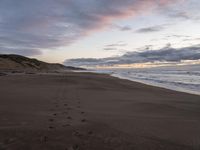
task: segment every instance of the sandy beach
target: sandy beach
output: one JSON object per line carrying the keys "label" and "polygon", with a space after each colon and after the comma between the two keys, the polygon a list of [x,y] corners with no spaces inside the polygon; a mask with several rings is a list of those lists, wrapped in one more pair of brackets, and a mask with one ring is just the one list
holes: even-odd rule
{"label": "sandy beach", "polygon": [[119,79],[105,74],[83,73],[78,73],[68,72],[70,73],[44,74],[18,74],[4,75],[0,76],[0,150],[200,150],[200,96],[183,93],[146,85],[126,80]]}

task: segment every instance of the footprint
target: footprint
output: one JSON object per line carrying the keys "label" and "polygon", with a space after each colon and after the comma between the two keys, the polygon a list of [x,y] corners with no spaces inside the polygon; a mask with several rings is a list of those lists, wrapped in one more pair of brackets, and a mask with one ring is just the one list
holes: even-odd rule
{"label": "footprint", "polygon": [[74,131],[73,135],[79,137],[83,136],[83,134],[79,133],[81,132],[75,131]]}
{"label": "footprint", "polygon": [[42,136],[40,139],[41,142],[47,142],[48,138],[47,136]]}
{"label": "footprint", "polygon": [[63,112],[63,114],[68,114],[68,112]]}
{"label": "footprint", "polygon": [[61,125],[64,127],[72,126],[69,124],[64,124],[66,125]]}
{"label": "footprint", "polygon": [[14,138],[9,138],[4,140],[4,144],[10,144],[16,141],[15,140]]}
{"label": "footprint", "polygon": [[81,122],[86,122],[86,119],[82,119]]}
{"label": "footprint", "polygon": [[88,135],[92,135],[93,133],[93,131],[88,131]]}
{"label": "footprint", "polygon": [[55,120],[53,119],[49,119],[50,122],[53,122]]}
{"label": "footprint", "polygon": [[52,115],[57,116],[57,114],[55,113]]}
{"label": "footprint", "polygon": [[85,114],[86,113],[82,111],[81,114]]}
{"label": "footprint", "polygon": [[49,126],[49,129],[55,129],[55,127],[51,126]]}
{"label": "footprint", "polygon": [[78,145],[76,144],[68,148],[65,148],[65,150],[79,150],[80,149]]}
{"label": "footprint", "polygon": [[69,116],[66,118],[70,120],[73,118]]}
{"label": "footprint", "polygon": [[73,150],[79,150],[80,149],[78,144],[75,144],[72,146]]}
{"label": "footprint", "polygon": [[68,106],[68,104],[64,104],[64,106]]}

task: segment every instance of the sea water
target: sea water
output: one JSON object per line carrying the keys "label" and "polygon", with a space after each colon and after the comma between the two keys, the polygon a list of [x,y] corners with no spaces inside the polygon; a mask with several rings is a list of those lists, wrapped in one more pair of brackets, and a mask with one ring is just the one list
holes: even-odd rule
{"label": "sea water", "polygon": [[146,84],[165,88],[177,91],[186,92],[188,93],[200,95],[200,69],[198,70],[197,68],[193,69],[184,68],[178,69],[170,68],[166,68],[138,69],[132,69],[128,68],[130,69],[96,69],[95,72],[102,73],[106,73],[111,75],[117,77],[134,81],[140,82]]}

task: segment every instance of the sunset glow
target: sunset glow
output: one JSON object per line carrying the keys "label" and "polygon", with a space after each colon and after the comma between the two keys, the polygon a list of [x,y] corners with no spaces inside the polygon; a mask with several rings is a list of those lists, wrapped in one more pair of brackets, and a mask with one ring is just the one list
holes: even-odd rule
{"label": "sunset glow", "polygon": [[[60,0],[56,1],[52,0],[37,1],[22,0],[15,2],[14,0],[0,1],[0,53],[11,53],[24,55],[40,59],[44,61],[63,63],[69,66],[72,59],[73,64],[83,66],[85,62],[81,63],[87,59],[100,59],[105,60],[131,54],[135,52],[140,53],[146,51],[162,50],[167,47],[176,50],[181,50],[188,47],[187,51],[191,54],[190,49],[195,47],[199,48],[200,38],[200,31],[199,27],[200,23],[200,16],[199,12],[200,2],[196,0],[192,0],[188,1],[184,0],[142,0],[127,0],[123,1],[117,0],[91,0],[87,1],[75,0]],[[161,62],[160,64],[152,62],[154,61],[138,63],[142,60],[135,60],[135,55],[132,62],[119,64],[119,59],[117,64],[112,64],[113,66],[144,67],[166,65]],[[199,52],[193,50],[195,57],[190,57],[191,61],[200,59]],[[180,58],[179,62],[185,61],[189,58]],[[75,59],[80,62],[75,63]],[[103,62],[103,67],[107,64]],[[101,66],[100,63],[95,66]]]}

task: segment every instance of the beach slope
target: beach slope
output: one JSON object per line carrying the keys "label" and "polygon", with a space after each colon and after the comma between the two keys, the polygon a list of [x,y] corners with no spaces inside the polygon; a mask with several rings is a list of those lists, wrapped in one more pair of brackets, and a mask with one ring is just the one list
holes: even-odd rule
{"label": "beach slope", "polygon": [[169,90],[120,79],[103,74],[85,73],[79,73],[67,72],[69,73],[39,74],[13,74],[9,75],[3,74],[0,77],[0,150],[57,150],[200,150],[200,96],[193,95]]}

